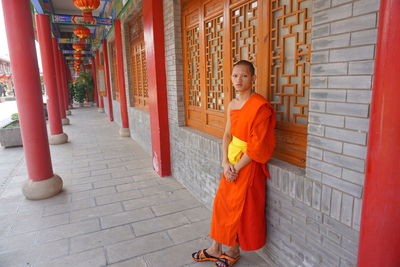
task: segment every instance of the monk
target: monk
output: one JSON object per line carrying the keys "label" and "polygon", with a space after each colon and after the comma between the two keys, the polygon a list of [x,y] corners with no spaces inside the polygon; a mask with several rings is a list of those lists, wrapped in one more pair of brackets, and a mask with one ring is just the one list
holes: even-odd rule
{"label": "monk", "polygon": [[[215,197],[214,202],[210,235],[213,241],[210,247],[192,254],[192,258],[196,261],[215,261],[217,266],[231,266],[240,259],[240,249],[247,251],[260,249],[266,242],[265,196],[266,182],[265,177],[270,177],[265,165],[271,156],[275,145],[274,129],[275,123],[275,114],[271,105],[259,94],[252,92],[252,85],[256,78],[254,66],[251,62],[241,60],[234,65],[232,72],[231,80],[236,91],[237,98],[232,100],[228,106],[228,115],[223,140],[223,159],[222,163],[223,171],[218,190]],[[231,247],[226,251],[222,253],[222,244]]]}

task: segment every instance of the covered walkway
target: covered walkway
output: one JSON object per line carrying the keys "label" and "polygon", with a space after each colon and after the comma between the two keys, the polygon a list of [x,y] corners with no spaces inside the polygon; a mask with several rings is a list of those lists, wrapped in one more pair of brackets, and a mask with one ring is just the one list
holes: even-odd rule
{"label": "covered walkway", "polygon": [[[198,249],[205,248],[209,243],[208,233],[211,213],[172,177],[160,178],[152,169],[150,155],[131,139],[119,137],[117,124],[105,122],[105,115],[97,112],[95,108],[73,109],[72,124],[66,127],[70,140],[68,144],[50,147],[54,172],[62,177],[64,184],[63,191],[53,198],[35,201],[27,200],[21,192],[22,184],[26,178],[26,167],[24,161],[22,148],[0,148],[0,266],[113,266],[214,266],[210,263],[193,263],[190,253]],[[243,253],[242,258],[236,266],[271,266],[255,253]]]}

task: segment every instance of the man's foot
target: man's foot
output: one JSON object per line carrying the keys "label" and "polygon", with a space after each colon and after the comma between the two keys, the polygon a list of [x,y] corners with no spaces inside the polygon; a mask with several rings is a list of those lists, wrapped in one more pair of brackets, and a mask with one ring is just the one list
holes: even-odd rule
{"label": "man's foot", "polygon": [[234,265],[240,258],[240,253],[238,252],[237,251],[236,255],[230,254],[233,256],[228,256],[227,254],[228,252],[220,256],[218,260],[215,265],[219,267],[230,267]]}
{"label": "man's foot", "polygon": [[219,260],[219,255],[220,257],[221,253],[218,253],[209,248],[210,249],[206,249],[200,250],[199,251],[192,254],[192,257],[194,261],[211,261],[215,262]]}

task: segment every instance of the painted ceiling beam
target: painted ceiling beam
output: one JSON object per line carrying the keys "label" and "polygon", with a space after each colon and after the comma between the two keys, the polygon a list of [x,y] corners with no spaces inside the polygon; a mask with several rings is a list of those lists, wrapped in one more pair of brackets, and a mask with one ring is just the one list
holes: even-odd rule
{"label": "painted ceiling beam", "polygon": [[78,24],[82,25],[83,24],[86,26],[111,26],[112,24],[112,19],[97,17],[92,17],[95,19],[95,23],[91,24],[84,23],[83,16],[79,15],[74,15],[56,14],[52,14],[51,17],[51,21],[52,23],[73,25]]}

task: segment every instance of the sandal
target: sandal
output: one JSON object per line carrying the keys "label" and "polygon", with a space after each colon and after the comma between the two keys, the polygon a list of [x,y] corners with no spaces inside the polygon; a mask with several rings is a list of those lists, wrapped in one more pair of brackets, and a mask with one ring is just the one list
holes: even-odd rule
{"label": "sandal", "polygon": [[239,255],[235,258],[229,256],[225,254],[223,254],[223,255],[219,257],[217,264],[216,262],[216,266],[220,267],[221,265],[218,265],[218,262],[221,263],[224,265],[221,266],[225,267],[230,267],[234,265],[240,258],[240,255]]}
{"label": "sandal", "polygon": [[[198,262],[207,261],[211,261],[215,262],[219,260],[219,258],[208,254],[206,251],[206,249],[202,249],[204,250],[199,250],[199,251],[192,254],[192,256],[193,260]],[[195,255],[197,255],[197,258],[195,258]]]}

